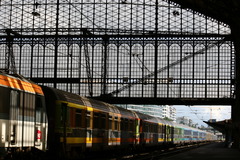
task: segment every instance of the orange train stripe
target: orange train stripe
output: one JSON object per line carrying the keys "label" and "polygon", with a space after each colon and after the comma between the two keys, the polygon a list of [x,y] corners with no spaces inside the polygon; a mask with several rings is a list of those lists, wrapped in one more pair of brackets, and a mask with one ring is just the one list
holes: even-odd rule
{"label": "orange train stripe", "polygon": [[36,93],[43,95],[44,94],[41,87],[35,84],[32,84],[33,87]]}
{"label": "orange train stripe", "polygon": [[[69,137],[67,138],[66,139],[66,143],[74,144],[79,143],[86,143],[86,138],[79,138],[73,137]],[[64,142],[64,140],[62,136],[60,139],[60,142]]]}
{"label": "orange train stripe", "polygon": [[19,82],[22,84],[24,90],[30,92],[35,93],[35,91],[30,83],[22,81]]}
{"label": "orange train stripe", "polygon": [[19,83],[18,85],[18,81],[15,79],[14,79],[7,77],[7,79],[9,83],[8,83],[10,87],[14,88],[21,89]]}
{"label": "orange train stripe", "polygon": [[109,138],[109,142],[121,142],[121,138]]}
{"label": "orange train stripe", "polygon": [[0,75],[0,84],[6,86],[11,86],[9,84],[6,76]]}
{"label": "orange train stripe", "polygon": [[20,90],[23,90],[28,92],[42,94],[43,96],[43,92],[41,88],[41,87],[35,84],[19,80],[19,79],[12,78],[7,76],[1,75],[0,76],[0,85],[1,85],[13,88]]}

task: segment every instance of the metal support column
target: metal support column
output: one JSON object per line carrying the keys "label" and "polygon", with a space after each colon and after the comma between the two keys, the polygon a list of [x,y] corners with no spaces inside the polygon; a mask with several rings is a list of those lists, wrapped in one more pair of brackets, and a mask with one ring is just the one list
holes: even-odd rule
{"label": "metal support column", "polygon": [[240,108],[240,64],[239,66],[240,62],[240,35],[239,28],[240,26],[236,25],[232,25],[232,29],[231,27],[232,33],[235,49],[235,57],[236,63],[235,82],[235,88],[236,86],[235,93],[235,101],[233,105],[232,106],[232,122],[233,120],[232,129],[232,141],[234,142],[233,145],[234,148],[239,148],[240,146]]}
{"label": "metal support column", "polygon": [[55,47],[54,52],[55,50],[54,61],[54,88],[57,88],[56,80],[57,78],[57,71],[58,55],[58,31],[59,27],[58,29],[59,21],[59,7],[60,3],[59,0],[57,0],[56,16],[56,26],[55,41],[55,45],[54,45]]}
{"label": "metal support column", "polygon": [[158,37],[157,35],[158,31],[158,0],[156,0],[155,17],[155,56],[154,61],[155,59],[154,70],[154,98],[157,98],[157,86],[158,70],[158,39],[157,41]]}

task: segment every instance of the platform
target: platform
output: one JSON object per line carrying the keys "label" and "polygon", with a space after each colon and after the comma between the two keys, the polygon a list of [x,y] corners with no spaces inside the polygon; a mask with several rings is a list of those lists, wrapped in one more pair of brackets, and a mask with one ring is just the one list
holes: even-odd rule
{"label": "platform", "polygon": [[240,150],[238,149],[226,148],[224,143],[220,142],[222,143],[215,143],[203,146],[186,152],[177,154],[169,157],[160,158],[160,160],[239,160],[240,158]]}

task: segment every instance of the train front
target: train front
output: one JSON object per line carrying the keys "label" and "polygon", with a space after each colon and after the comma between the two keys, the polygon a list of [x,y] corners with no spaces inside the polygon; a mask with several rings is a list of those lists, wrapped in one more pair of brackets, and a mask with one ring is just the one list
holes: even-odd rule
{"label": "train front", "polygon": [[2,155],[7,152],[14,152],[23,150],[28,151],[34,148],[45,151],[46,150],[47,118],[45,114],[45,109],[44,96],[42,91],[40,87],[32,82],[18,75],[10,75],[0,72],[0,137],[0,147]]}

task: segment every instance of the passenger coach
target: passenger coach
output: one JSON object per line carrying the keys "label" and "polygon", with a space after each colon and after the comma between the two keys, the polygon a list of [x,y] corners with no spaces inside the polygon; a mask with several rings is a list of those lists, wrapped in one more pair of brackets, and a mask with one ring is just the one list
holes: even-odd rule
{"label": "passenger coach", "polygon": [[157,146],[169,147],[175,145],[180,145],[199,142],[200,141],[206,141],[215,140],[215,135],[197,129],[167,121],[151,116],[117,107],[113,105],[87,98],[60,90],[42,86],[43,91],[45,95],[49,124],[48,145],[49,149],[57,154],[74,155],[74,153],[79,153],[89,151],[101,151],[113,149],[115,150],[124,149],[128,150],[146,147]]}
{"label": "passenger coach", "polygon": [[0,149],[6,150],[10,150],[14,151],[18,149],[22,149],[23,150],[32,148],[36,148],[42,150],[46,150],[46,146],[47,124],[47,120],[45,108],[45,102],[43,93],[41,87],[30,81],[18,75],[11,76],[4,73],[0,71],[0,132],[1,136],[0,141]]}

